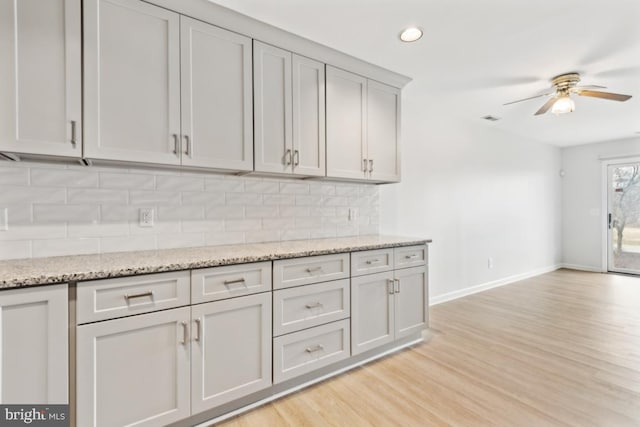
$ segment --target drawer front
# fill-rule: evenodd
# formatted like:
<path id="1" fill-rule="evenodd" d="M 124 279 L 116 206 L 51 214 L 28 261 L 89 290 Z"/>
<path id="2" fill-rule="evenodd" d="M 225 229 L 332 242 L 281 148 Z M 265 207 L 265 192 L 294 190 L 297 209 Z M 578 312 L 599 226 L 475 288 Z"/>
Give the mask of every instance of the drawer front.
<path id="1" fill-rule="evenodd" d="M 81 282 L 77 286 L 76 320 L 78 324 L 110 319 L 182 306 L 190 304 L 189 270 L 174 272 Z"/>
<path id="2" fill-rule="evenodd" d="M 350 288 L 348 279 L 298 287 L 274 291 L 273 298 L 274 317 L 273 322 L 273 329 L 276 336 L 347 318 L 350 316 Z"/>
<path id="3" fill-rule="evenodd" d="M 279 289 L 308 284 L 348 278 L 350 276 L 349 253 L 335 254 L 274 261 L 273 280 L 274 289 Z"/>
<path id="4" fill-rule="evenodd" d="M 398 247 L 394 249 L 395 265 L 395 269 L 426 265 L 428 258 L 428 249 L 426 245 L 418 245 L 416 246 Z"/>
<path id="5" fill-rule="evenodd" d="M 352 276 L 357 276 L 376 273 L 393 270 L 394 264 L 393 248 L 386 249 L 378 250 L 355 252 L 351 253 Z"/>
<path id="6" fill-rule="evenodd" d="M 191 275 L 191 297 L 193 303 L 200 303 L 263 292 L 270 291 L 272 287 L 271 272 L 271 261 L 265 262 L 233 265 L 203 269 L 192 270 Z"/>
<path id="7" fill-rule="evenodd" d="M 349 318 L 332 323 L 274 338 L 274 383 L 279 383 L 347 358 L 350 356 L 350 341 Z"/>

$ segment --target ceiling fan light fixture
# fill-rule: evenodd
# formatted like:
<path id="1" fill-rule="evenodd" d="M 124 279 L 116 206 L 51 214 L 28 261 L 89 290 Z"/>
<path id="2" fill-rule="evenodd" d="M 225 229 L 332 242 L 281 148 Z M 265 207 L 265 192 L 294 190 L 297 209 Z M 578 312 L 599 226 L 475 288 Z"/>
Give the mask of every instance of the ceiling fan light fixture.
<path id="1" fill-rule="evenodd" d="M 400 37 L 401 41 L 406 42 L 413 42 L 418 40 L 422 37 L 423 33 L 423 32 L 420 28 L 415 27 L 411 27 L 404 29 L 401 33 L 399 37 Z"/>
<path id="2" fill-rule="evenodd" d="M 567 95 L 562 95 L 556 100 L 552 107 L 551 112 L 556 115 L 564 114 L 572 112 L 575 110 L 575 102 Z"/>

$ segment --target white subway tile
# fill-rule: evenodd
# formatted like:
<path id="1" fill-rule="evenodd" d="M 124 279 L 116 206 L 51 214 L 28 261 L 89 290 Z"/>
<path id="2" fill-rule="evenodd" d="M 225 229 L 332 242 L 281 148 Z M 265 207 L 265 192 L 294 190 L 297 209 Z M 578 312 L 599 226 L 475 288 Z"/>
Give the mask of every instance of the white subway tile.
<path id="1" fill-rule="evenodd" d="M 202 233 L 205 232 L 224 231 L 224 220 L 187 220 L 189 221 L 182 220 L 182 231 L 188 233 L 193 233 L 198 232 Z"/>
<path id="2" fill-rule="evenodd" d="M 263 197 L 263 205 L 294 205 L 295 201 L 295 195 L 271 194 L 265 194 Z"/>
<path id="3" fill-rule="evenodd" d="M 97 238 L 66 238 L 68 239 L 34 240 L 32 243 L 32 251 L 33 257 L 42 257 L 57 256 L 74 255 L 100 253 L 100 240 Z"/>
<path id="4" fill-rule="evenodd" d="M 259 231 L 261 228 L 261 219 L 241 219 L 237 220 L 233 219 L 225 220 L 225 231 Z"/>
<path id="5" fill-rule="evenodd" d="M 274 193 L 278 193 L 280 188 L 278 181 L 258 181 L 253 179 L 249 179 L 245 182 L 244 187 L 246 192 L 259 193 L 265 194 Z"/>
<path id="6" fill-rule="evenodd" d="M 317 229 L 311 230 L 310 234 L 310 238 L 312 239 L 323 238 L 331 238 L 336 237 L 336 230 L 332 228 L 328 229 L 324 228 L 320 229 Z"/>
<path id="7" fill-rule="evenodd" d="M 34 223 L 62 223 L 66 222 L 73 223 L 90 223 L 99 221 L 99 205 L 45 205 L 35 204 L 33 207 L 33 219 Z"/>
<path id="8" fill-rule="evenodd" d="M 343 225 L 348 224 L 348 217 L 338 216 L 334 217 L 323 217 L 322 220 L 324 225 Z"/>
<path id="9" fill-rule="evenodd" d="M 245 233 L 245 242 L 249 243 L 272 242 L 280 240 L 280 231 L 274 230 L 263 230 L 261 231 L 254 231 Z"/>
<path id="10" fill-rule="evenodd" d="M 108 204 L 100 206 L 100 222 L 137 222 L 139 219 L 139 211 L 140 207 L 138 206 Z"/>
<path id="11" fill-rule="evenodd" d="M 162 206 L 158 207 L 157 216 L 158 220 L 162 221 L 181 220 L 195 220 L 204 219 L 205 215 L 205 207 L 196 205 L 194 206 Z"/>
<path id="12" fill-rule="evenodd" d="M 335 195 L 336 193 L 336 185 L 334 184 L 310 183 L 310 193 L 312 194 L 329 195 Z"/>
<path id="13" fill-rule="evenodd" d="M 303 206 L 280 206 L 280 216 L 283 217 L 309 216 L 311 213 L 311 208 Z"/>
<path id="14" fill-rule="evenodd" d="M 139 190 L 146 189 L 155 189 L 155 176 L 148 174 L 138 174 L 122 172 L 120 173 L 104 172 L 100 172 L 99 179 L 100 187 L 104 188 L 125 189 L 135 189 Z"/>
<path id="15" fill-rule="evenodd" d="M 182 192 L 182 205 L 224 205 L 225 201 L 225 193 L 203 192 Z"/>
<path id="16" fill-rule="evenodd" d="M 0 199 L 3 204 L 19 204 L 42 203 L 65 203 L 66 199 L 66 188 L 44 187 L 10 186 L 6 186 L 0 185 Z"/>
<path id="17" fill-rule="evenodd" d="M 370 224 L 372 225 L 359 226 L 359 227 L 358 231 L 360 235 L 367 235 L 378 234 L 379 232 L 379 227 L 376 225 Z"/>
<path id="18" fill-rule="evenodd" d="M 14 225 L 19 225 L 30 224 L 32 221 L 32 205 L 28 204 L 21 204 L 3 205 L 1 200 L 0 202 L 0 209 L 7 208 L 8 223 L 10 228 Z"/>
<path id="19" fill-rule="evenodd" d="M 289 182 L 280 182 L 280 193 L 287 194 L 302 194 L 309 193 L 309 184 L 305 183 Z"/>
<path id="20" fill-rule="evenodd" d="M 295 229 L 302 229 L 309 228 L 307 229 L 316 228 L 320 228 L 323 223 L 323 218 L 319 217 L 296 217 L 294 221 L 295 221 Z"/>
<path id="21" fill-rule="evenodd" d="M 246 218 L 271 218 L 278 217 L 279 213 L 278 206 L 245 206 L 245 214 Z"/>
<path id="22" fill-rule="evenodd" d="M 132 190 L 130 193 L 130 204 L 135 205 L 176 205 L 180 204 L 180 193 L 176 192 L 158 191 L 142 191 Z"/>
<path id="23" fill-rule="evenodd" d="M 351 225 L 341 225 L 337 227 L 337 236 L 353 236 L 358 235 L 358 226 L 355 224 Z"/>
<path id="24" fill-rule="evenodd" d="M 15 168 L 5 167 L 4 165 L 0 165 L 0 185 L 29 185 L 29 168 Z"/>
<path id="25" fill-rule="evenodd" d="M 347 197 L 341 196 L 325 196 L 323 202 L 325 206 L 349 206 L 349 200 Z"/>
<path id="26" fill-rule="evenodd" d="M 156 249 L 156 235 L 149 235 L 147 236 L 134 236 L 112 237 L 104 237 L 100 239 L 101 252 L 104 253 L 128 251 L 151 250 Z"/>
<path id="27" fill-rule="evenodd" d="M 239 179 L 208 178 L 206 178 L 205 183 L 205 187 L 207 191 L 218 192 L 244 192 L 244 182 Z"/>
<path id="28" fill-rule="evenodd" d="M 245 207 L 240 205 L 236 206 L 207 206 L 206 211 L 206 218 L 211 219 L 239 219 L 244 218 Z"/>
<path id="29" fill-rule="evenodd" d="M 295 195 L 295 204 L 302 206 L 320 206 L 323 202 L 323 196 L 319 195 Z"/>
<path id="30" fill-rule="evenodd" d="M 185 176 L 163 175 L 158 175 L 156 178 L 156 189 L 164 191 L 204 191 L 205 187 L 205 180 L 204 176 Z"/>
<path id="31" fill-rule="evenodd" d="M 157 245 L 158 249 L 180 248 L 189 247 L 199 247 L 205 245 L 205 236 L 201 233 L 175 233 L 173 234 L 161 234 L 157 235 Z"/>
<path id="32" fill-rule="evenodd" d="M 128 190 L 100 189 L 68 189 L 67 202 L 71 204 L 126 204 L 128 200 Z"/>
<path id="33" fill-rule="evenodd" d="M 18 241 L 3 241 L 0 245 L 0 260 L 18 259 L 27 258 L 31 258 L 31 240 L 20 240 Z"/>
<path id="34" fill-rule="evenodd" d="M 320 207 L 315 207 L 313 210 L 314 215 L 316 215 L 322 217 L 329 217 L 336 216 L 336 207 L 327 207 L 324 206 Z"/>
<path id="35" fill-rule="evenodd" d="M 66 224 L 62 223 L 57 224 L 25 224 L 13 226 L 10 226 L 8 230 L 0 232 L 0 241 L 14 241 L 23 240 L 46 239 L 57 239 L 66 237 L 67 229 Z"/>
<path id="36" fill-rule="evenodd" d="M 129 233 L 129 228 L 128 223 L 121 223 L 93 224 L 69 224 L 67 230 L 68 237 L 97 237 L 120 236 L 127 236 Z"/>
<path id="37" fill-rule="evenodd" d="M 294 240 L 309 239 L 310 237 L 310 230 L 306 229 L 300 229 L 302 230 L 294 229 L 296 230 L 290 229 L 288 229 L 283 231 L 281 236 L 282 240 Z"/>
<path id="38" fill-rule="evenodd" d="M 31 168 L 31 186 L 50 186 L 73 187 L 98 187 L 98 173 L 86 168 L 77 170 L 63 169 Z"/>
<path id="39" fill-rule="evenodd" d="M 169 233 L 180 233 L 180 221 L 172 221 L 168 222 L 156 221 L 153 227 L 140 227 L 137 222 L 133 223 L 129 223 L 129 233 L 132 235 L 159 235 Z"/>
<path id="40" fill-rule="evenodd" d="M 262 194 L 256 193 L 226 193 L 226 205 L 258 205 L 262 204 Z"/>
<path id="41" fill-rule="evenodd" d="M 206 245 L 223 245 L 240 244 L 244 243 L 244 232 L 213 232 L 211 233 L 205 233 L 205 239 Z"/>
<path id="42" fill-rule="evenodd" d="M 264 218 L 262 221 L 262 228 L 266 230 L 282 230 L 294 227 L 294 218 Z"/>
<path id="43" fill-rule="evenodd" d="M 341 196 L 357 196 L 359 193 L 359 187 L 356 185 L 340 184 L 336 185 L 336 195 Z"/>

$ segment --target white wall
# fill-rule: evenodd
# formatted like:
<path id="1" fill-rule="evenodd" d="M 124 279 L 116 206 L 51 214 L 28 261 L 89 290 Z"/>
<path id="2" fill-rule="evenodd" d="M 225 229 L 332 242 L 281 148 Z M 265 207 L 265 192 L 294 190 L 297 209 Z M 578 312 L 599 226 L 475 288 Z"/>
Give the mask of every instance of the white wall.
<path id="1" fill-rule="evenodd" d="M 603 247 L 606 243 L 602 236 L 604 224 L 602 211 L 603 193 L 603 177 L 601 156 L 611 159 L 616 157 L 633 155 L 640 156 L 640 138 L 629 139 L 569 147 L 562 149 L 562 166 L 565 171 L 565 176 L 563 180 L 563 213 L 562 232 L 563 244 L 563 260 L 565 265 L 577 268 L 600 271 L 607 268 L 603 264 Z"/>
<path id="2" fill-rule="evenodd" d="M 561 262 L 561 179 L 559 175 L 561 156 L 559 148 L 522 139 L 495 129 L 497 124 L 456 119 L 449 111 L 440 111 L 435 107 L 429 107 L 428 96 L 416 79 L 403 92 L 403 183 L 380 187 L 381 232 L 433 238 L 430 257 L 431 296 L 442 298 L 468 288 L 551 268 Z M 493 257 L 494 268 L 488 269 L 488 257 Z"/>
<path id="3" fill-rule="evenodd" d="M 8 231 L 0 231 L 0 259 L 9 259 L 153 249 L 371 234 L 378 233 L 378 189 L 375 185 L 227 176 L 202 173 L 175 172 L 166 170 L 71 166 L 40 163 L 0 162 L 0 209 L 8 208 Z M 140 207 L 153 207 L 157 215 L 156 225 L 145 229 L 137 224 Z M 359 208 L 359 218 L 354 221 L 348 221 L 348 207 Z"/>

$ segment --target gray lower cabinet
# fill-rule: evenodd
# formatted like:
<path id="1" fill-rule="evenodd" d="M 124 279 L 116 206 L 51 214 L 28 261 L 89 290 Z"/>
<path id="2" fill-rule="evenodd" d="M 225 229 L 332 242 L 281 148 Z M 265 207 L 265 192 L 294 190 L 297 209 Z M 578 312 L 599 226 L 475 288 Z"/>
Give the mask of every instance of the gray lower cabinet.
<path id="1" fill-rule="evenodd" d="M 192 377 L 191 388 L 191 407 L 194 414 L 212 408 L 266 388 L 272 384 L 271 365 L 272 361 L 271 332 L 271 292 L 262 293 L 192 306 L 193 332 L 191 366 Z"/>
<path id="2" fill-rule="evenodd" d="M 77 326 L 77 426 L 156 426 L 168 424 L 190 416 L 190 348 L 189 337 L 190 307 L 174 309 Z"/>

